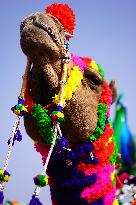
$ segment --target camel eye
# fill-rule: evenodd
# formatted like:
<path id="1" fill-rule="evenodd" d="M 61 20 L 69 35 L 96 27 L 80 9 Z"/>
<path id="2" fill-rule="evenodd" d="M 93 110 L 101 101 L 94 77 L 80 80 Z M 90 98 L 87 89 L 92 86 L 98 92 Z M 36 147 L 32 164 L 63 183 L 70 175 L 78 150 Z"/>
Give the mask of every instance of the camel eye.
<path id="1" fill-rule="evenodd" d="M 91 82 L 92 84 L 97 85 L 99 86 L 101 83 L 101 82 L 96 76 L 92 75 L 88 75 L 87 77 Z"/>
<path id="2" fill-rule="evenodd" d="M 89 85 L 89 86 L 93 87 L 91 86 L 96 87 L 97 87 L 103 84 L 103 80 L 100 75 L 95 72 L 89 70 L 85 70 L 84 75 L 85 79 L 86 78 Z"/>

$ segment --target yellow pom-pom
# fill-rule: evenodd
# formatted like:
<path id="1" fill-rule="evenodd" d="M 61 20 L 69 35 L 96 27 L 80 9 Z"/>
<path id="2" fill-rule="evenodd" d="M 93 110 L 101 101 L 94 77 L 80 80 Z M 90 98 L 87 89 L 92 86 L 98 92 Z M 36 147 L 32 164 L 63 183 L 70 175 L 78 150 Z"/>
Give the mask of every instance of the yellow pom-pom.
<path id="1" fill-rule="evenodd" d="M 8 182 L 10 178 L 10 174 L 5 170 L 0 170 L 0 182 Z"/>
<path id="2" fill-rule="evenodd" d="M 48 183 L 48 178 L 46 176 L 45 180 L 47 186 Z"/>
<path id="3" fill-rule="evenodd" d="M 64 98 L 61 103 L 60 100 L 60 95 L 58 94 L 57 96 L 56 94 L 54 98 L 53 96 L 53 101 L 55 104 L 62 103 L 64 106 L 66 103 Z"/>
<path id="4" fill-rule="evenodd" d="M 4 170 L 0 170 L 0 174 L 4 174 Z"/>
<path id="5" fill-rule="evenodd" d="M 54 97 L 53 101 L 55 104 L 62 103 L 65 107 L 66 101 L 69 101 L 72 97 L 72 96 L 77 90 L 77 88 L 81 82 L 82 78 L 83 80 L 83 75 L 78 66 L 74 66 L 72 70 L 70 70 L 68 74 L 69 76 L 68 80 L 67 78 L 67 83 L 64 87 L 64 94 L 63 92 L 64 97 L 61 101 L 60 103 L 60 93 Z"/>
<path id="6" fill-rule="evenodd" d="M 10 176 L 6 175 L 4 177 L 4 181 L 7 182 L 10 180 Z"/>
<path id="7" fill-rule="evenodd" d="M 27 108 L 28 107 L 24 106 L 22 108 L 23 111 L 28 112 Z"/>
<path id="8" fill-rule="evenodd" d="M 96 62 L 92 60 L 90 64 L 90 65 L 92 68 L 93 69 L 98 71 L 98 67 L 96 63 L 94 63 Z"/>
<path id="9" fill-rule="evenodd" d="M 64 118 L 64 114 L 62 112 L 58 112 L 57 115 L 57 117 Z"/>
<path id="10" fill-rule="evenodd" d="M 14 110 L 14 112 L 16 115 L 20 115 L 20 110 Z"/>
<path id="11" fill-rule="evenodd" d="M 113 203 L 113 205 L 119 205 L 119 202 L 116 198 Z"/>
<path id="12" fill-rule="evenodd" d="M 112 182 L 113 180 L 114 182 L 115 176 L 115 172 L 113 171 L 110 176 Z"/>

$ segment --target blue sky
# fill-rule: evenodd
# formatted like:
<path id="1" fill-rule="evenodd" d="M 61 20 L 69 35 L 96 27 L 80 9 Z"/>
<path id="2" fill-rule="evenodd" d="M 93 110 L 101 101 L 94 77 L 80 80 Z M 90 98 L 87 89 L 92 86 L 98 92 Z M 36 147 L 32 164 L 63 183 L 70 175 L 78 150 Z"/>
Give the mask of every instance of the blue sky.
<path id="1" fill-rule="evenodd" d="M 136 0 L 64 0 L 62 1 L 56 0 L 56 3 L 67 3 L 72 7 L 75 12 L 77 21 L 76 20 L 75 38 L 71 40 L 70 45 L 71 51 L 82 56 L 87 56 L 91 57 L 105 69 L 107 78 L 108 80 L 115 79 L 117 83 L 118 91 L 125 93 L 125 97 L 128 107 L 128 111 L 129 125 L 133 133 L 136 133 L 135 125 L 136 123 L 136 110 L 135 106 L 136 102 L 136 62 L 135 64 L 136 56 Z M 21 50 L 19 41 L 20 37 L 19 30 L 19 26 L 21 21 L 25 16 L 37 11 L 43 11 L 46 6 L 54 2 L 47 0 L 43 1 L 37 0 L 34 1 L 30 0 L 14 0 L 10 1 L 6 0 L 1 0 L 0 9 L 1 7 L 0 18 L 0 65 L 1 69 L 0 80 L 0 91 L 1 95 L 0 102 L 0 114 L 1 118 L 0 129 L 0 165 L 2 169 L 7 149 L 7 145 L 6 142 L 10 135 L 15 116 L 11 112 L 9 108 L 15 105 L 19 94 L 22 80 L 21 77 L 23 74 L 26 62 L 26 58 Z M 33 143 L 26 134 L 22 125 L 23 141 L 15 144 L 11 159 L 9 166 L 9 170 L 12 175 L 11 180 L 6 186 L 5 195 L 6 198 L 11 198 L 28 203 L 29 200 L 34 188 L 32 177 L 39 173 L 42 168 L 40 157 L 33 148 Z M 50 205 L 50 199 L 48 189 L 47 188 L 42 191 L 41 198 L 42 202 L 47 205 Z"/>

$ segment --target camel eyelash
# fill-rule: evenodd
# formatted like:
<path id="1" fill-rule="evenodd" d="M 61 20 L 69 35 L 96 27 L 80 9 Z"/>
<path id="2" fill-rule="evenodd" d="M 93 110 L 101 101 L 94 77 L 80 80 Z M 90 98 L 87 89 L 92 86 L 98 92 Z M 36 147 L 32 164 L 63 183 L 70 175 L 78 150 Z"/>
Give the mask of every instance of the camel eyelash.
<path id="1" fill-rule="evenodd" d="M 95 86 L 99 86 L 103 84 L 103 80 L 100 76 L 95 73 L 90 71 L 91 70 L 85 70 L 84 75 L 85 78 L 87 78 L 90 84 Z"/>

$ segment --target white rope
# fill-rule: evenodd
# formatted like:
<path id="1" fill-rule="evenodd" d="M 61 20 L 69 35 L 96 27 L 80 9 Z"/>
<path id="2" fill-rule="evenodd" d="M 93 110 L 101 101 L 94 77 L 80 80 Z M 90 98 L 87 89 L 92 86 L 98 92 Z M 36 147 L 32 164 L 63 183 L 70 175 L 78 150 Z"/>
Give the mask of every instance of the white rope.
<path id="1" fill-rule="evenodd" d="M 61 137 L 62 137 L 62 133 L 58 122 L 57 125 L 58 132 L 60 136 Z"/>
<path id="2" fill-rule="evenodd" d="M 2 182 L 0 185 L 0 191 L 3 192 L 5 186 L 5 182 Z"/>
<path id="3" fill-rule="evenodd" d="M 15 135 L 17 130 L 19 129 L 21 122 L 21 117 L 20 116 L 16 118 L 18 119 L 16 119 L 12 129 L 11 137 L 10 138 L 10 142 L 8 146 L 8 151 L 6 157 L 6 159 L 4 165 L 4 170 L 7 170 L 9 162 L 10 156 L 11 158 L 12 149 L 13 145 L 12 147 L 13 144 L 14 136 Z M 3 191 L 5 186 L 5 182 L 2 182 L 0 185 L 0 191 Z"/>
<path id="4" fill-rule="evenodd" d="M 8 150 L 6 158 L 4 165 L 4 170 L 7 170 L 8 165 L 12 150 L 13 145 L 12 147 L 14 136 L 15 135 L 17 130 L 19 129 L 21 122 L 21 117 L 19 117 L 21 116 L 17 117 L 17 119 L 16 119 L 12 129 L 12 133 L 10 138 L 10 142 L 8 148 Z"/>
<path id="5" fill-rule="evenodd" d="M 51 147 L 50 148 L 46 161 L 44 165 L 43 170 L 41 173 L 41 175 L 46 175 L 46 171 L 48 166 L 49 161 L 51 157 L 51 155 L 53 151 L 57 137 L 58 124 L 56 121 L 53 126 L 54 134 L 54 136 Z M 35 196 L 38 197 L 40 193 L 41 189 L 41 187 L 37 186 L 36 187 L 34 193 Z"/>
<path id="6" fill-rule="evenodd" d="M 39 197 L 41 191 L 41 187 L 40 186 L 36 186 L 34 193 L 35 197 Z"/>
<path id="7" fill-rule="evenodd" d="M 50 158 L 54 148 L 57 137 L 57 124 L 59 123 L 56 123 L 53 128 L 54 130 L 54 136 L 51 147 L 48 154 L 46 161 L 43 168 L 42 174 L 45 175 L 46 173 L 46 172 Z"/>

